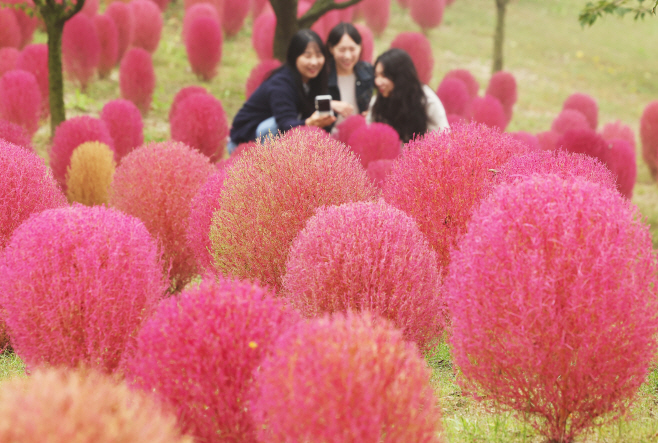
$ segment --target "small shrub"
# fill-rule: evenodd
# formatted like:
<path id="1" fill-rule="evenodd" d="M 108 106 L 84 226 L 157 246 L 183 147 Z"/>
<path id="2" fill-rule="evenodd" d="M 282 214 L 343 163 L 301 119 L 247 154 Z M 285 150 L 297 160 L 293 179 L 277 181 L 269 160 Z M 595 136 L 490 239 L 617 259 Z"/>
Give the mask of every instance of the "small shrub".
<path id="1" fill-rule="evenodd" d="M 91 207 L 77 206 L 46 210 L 30 218 L 16 229 L 2 256 L 0 270 L 5 277 L 0 282 L 0 303 L 4 310 L 14 349 L 29 368 L 42 364 L 72 367 L 86 365 L 108 373 L 116 371 L 136 341 L 137 332 L 165 291 L 160 256 L 156 243 L 139 220 L 112 209 L 99 206 Z"/>
<path id="2" fill-rule="evenodd" d="M 30 44 L 24 48 L 16 62 L 16 68 L 32 73 L 38 84 L 41 96 L 41 116 L 44 117 L 49 114 L 49 89 L 48 66 L 48 51 L 47 44 Z"/>
<path id="3" fill-rule="evenodd" d="M 115 158 L 117 162 L 134 149 L 143 144 L 143 121 L 139 110 L 131 101 L 122 99 L 116 99 L 106 103 L 101 111 L 100 118 L 106 125 L 110 135 L 114 142 L 114 148 Z"/>
<path id="4" fill-rule="evenodd" d="M 456 78 L 464 82 L 470 94 L 471 98 L 477 97 L 479 92 L 479 84 L 471 72 L 465 69 L 456 69 L 448 72 L 444 77 L 444 79 L 449 78 Z"/>
<path id="5" fill-rule="evenodd" d="M 184 8 L 186 12 L 192 7 L 197 4 L 204 3 L 210 4 L 215 8 L 221 23 L 223 15 L 224 7 L 224 0 L 184 0 Z"/>
<path id="6" fill-rule="evenodd" d="M 601 136 L 591 129 L 576 129 L 565 132 L 558 140 L 556 144 L 559 148 L 569 152 L 585 154 L 598 159 L 604 163 L 606 163 L 606 142 Z"/>
<path id="7" fill-rule="evenodd" d="M 166 10 L 169 4 L 170 0 L 151 0 L 153 1 L 157 4 L 160 10 L 164 13 Z"/>
<path id="8" fill-rule="evenodd" d="M 385 159 L 395 159 L 400 154 L 401 142 L 396 130 L 384 123 L 374 123 L 361 127 L 355 130 L 349 138 L 348 146 L 350 146 L 352 150 L 360 159 L 362 166 L 366 169 L 371 161 Z"/>
<path id="9" fill-rule="evenodd" d="M 182 142 L 204 154 L 214 161 L 223 157 L 227 138 L 229 131 L 227 116 L 220 101 L 211 95 L 202 93 L 190 95 L 179 103 L 171 119 L 171 135 L 173 140 Z"/>
<path id="10" fill-rule="evenodd" d="M 105 14 L 110 17 L 111 17 L 115 24 L 117 31 L 117 42 L 118 46 L 117 61 L 120 61 L 134 38 L 135 28 L 135 20 L 132 8 L 129 4 L 115 1 L 109 4 L 105 10 Z"/>
<path id="11" fill-rule="evenodd" d="M 437 90 L 437 94 L 445 110 L 447 115 L 455 115 L 463 117 L 468 117 L 470 113 L 470 104 L 472 100 L 467 87 L 463 81 L 455 77 L 449 77 L 443 79 Z"/>
<path id="12" fill-rule="evenodd" d="M 209 17 L 196 17 L 192 21 L 186 34 L 185 45 L 189 63 L 194 74 L 206 82 L 210 80 L 217 74 L 217 67 L 220 62 L 222 53 L 222 32 L 218 21 Z"/>
<path id="13" fill-rule="evenodd" d="M 106 78 L 118 61 L 118 34 L 116 26 L 112 18 L 106 15 L 96 15 L 93 19 L 94 24 L 100 43 L 100 58 L 98 66 L 98 72 L 101 79 Z"/>
<path id="14" fill-rule="evenodd" d="M 654 181 L 658 175 L 658 101 L 653 101 L 645 107 L 640 120 L 640 136 L 642 144 L 642 156 L 649 169 Z"/>
<path id="15" fill-rule="evenodd" d="M 252 18 L 256 19 L 257 18 L 265 12 L 265 10 L 269 5 L 269 1 L 267 0 L 252 0 L 251 5 L 251 12 Z"/>
<path id="16" fill-rule="evenodd" d="M 561 136 L 561 135 L 553 131 L 545 131 L 537 134 L 537 139 L 542 150 L 554 150 L 560 148 L 557 144 Z"/>
<path id="17" fill-rule="evenodd" d="M 507 116 L 503 107 L 499 100 L 497 98 L 490 95 L 486 95 L 483 97 L 476 97 L 471 104 L 471 121 L 504 131 L 507 126 L 508 122 Z"/>
<path id="18" fill-rule="evenodd" d="M 596 130 L 598 125 L 598 106 L 595 100 L 589 95 L 581 93 L 574 93 L 566 99 L 563 105 L 563 110 L 572 109 L 581 112 L 586 118 L 590 129 Z"/>
<path id="19" fill-rule="evenodd" d="M 243 25 L 245 19 L 249 13 L 251 7 L 250 2 L 242 0 L 224 0 L 223 11 L 223 16 L 222 27 L 227 36 L 232 36 L 236 35 Z"/>
<path id="20" fill-rule="evenodd" d="M 355 23 L 354 25 L 357 29 L 362 37 L 361 52 L 361 59 L 369 63 L 373 63 L 374 45 L 374 38 L 373 33 L 367 25 L 360 23 Z M 351 20 L 343 20 L 348 22 Z"/>
<path id="21" fill-rule="evenodd" d="M 412 59 L 416 69 L 419 79 L 422 84 L 427 84 L 430 82 L 434 65 L 434 58 L 432 54 L 432 50 L 431 43 L 425 35 L 415 32 L 402 32 L 397 35 L 391 43 L 390 47 L 402 49 L 406 51 Z"/>
<path id="22" fill-rule="evenodd" d="M 518 131 L 510 134 L 510 136 L 519 141 L 525 144 L 529 149 L 531 151 L 541 150 L 542 148 L 538 137 L 528 132 L 522 131 Z"/>
<path id="23" fill-rule="evenodd" d="M 356 130 L 367 125 L 365 117 L 360 114 L 355 114 L 346 118 L 340 123 L 336 127 L 337 133 L 336 131 L 335 138 L 338 140 L 347 145 L 350 137 Z"/>
<path id="24" fill-rule="evenodd" d="M 85 142 L 73 150 L 70 163 L 67 169 L 66 181 L 67 197 L 69 201 L 83 204 L 87 206 L 104 205 L 108 203 L 108 194 L 116 166 L 114 159 L 114 153 L 108 146 L 98 142 Z"/>
<path id="25" fill-rule="evenodd" d="M 33 151 L 33 147 L 31 143 L 31 139 L 26 130 L 22 127 L 14 123 L 0 119 L 0 139 L 3 139 L 8 142 L 22 147 L 30 151 Z"/>
<path id="26" fill-rule="evenodd" d="M 95 73 L 99 63 L 101 54 L 101 44 L 96 31 L 93 20 L 84 14 L 77 14 L 65 22 L 62 38 L 62 58 L 64 70 L 74 81 L 78 83 L 83 91 L 87 88 Z"/>
<path id="27" fill-rule="evenodd" d="M 369 29 L 377 36 L 381 35 L 386 28 L 388 24 L 390 16 L 390 0 L 362 0 L 358 5 L 360 14 L 362 15 Z"/>
<path id="28" fill-rule="evenodd" d="M 19 125 L 25 129 L 31 137 L 38 129 L 41 104 L 42 99 L 39 91 L 39 87 L 34 75 L 26 71 L 16 69 L 5 73 L 0 79 L 0 119 L 6 120 Z"/>
<path id="29" fill-rule="evenodd" d="M 120 70 L 119 81 L 122 98 L 132 101 L 137 107 L 143 115 L 147 114 L 151 103 L 156 81 L 151 55 L 145 50 L 139 47 L 135 47 L 128 50 L 124 56 L 120 66 Z M 140 0 L 138 1 L 151 2 L 150 0 Z"/>
<path id="30" fill-rule="evenodd" d="M 570 130 L 590 129 L 586 116 L 579 111 L 574 109 L 565 109 L 556 117 L 552 124 L 551 129 L 552 131 L 561 135 Z"/>
<path id="31" fill-rule="evenodd" d="M 619 139 L 615 139 L 607 142 L 607 148 L 604 154 L 606 166 L 610 169 L 616 178 L 617 190 L 625 197 L 631 201 L 637 174 L 635 148 L 625 140 Z"/>
<path id="32" fill-rule="evenodd" d="M 247 282 L 206 280 L 199 285 L 185 290 L 179 297 L 164 300 L 139 334 L 138 351 L 129 364 L 131 378 L 135 378 L 135 384 L 149 392 L 155 391 L 157 396 L 177 413 L 179 423 L 184 430 L 200 441 L 215 443 L 228 441 L 255 442 L 256 429 L 247 410 L 247 395 L 252 385 L 252 373 L 272 351 L 273 341 L 298 319 L 295 313 L 286 309 L 283 303 L 275 299 L 272 293 Z"/>
<path id="33" fill-rule="evenodd" d="M 276 23 L 276 17 L 274 13 L 261 14 L 258 18 L 254 19 L 251 42 L 252 40 L 252 45 L 261 61 L 270 60 L 274 58 L 273 51 L 273 46 Z"/>
<path id="34" fill-rule="evenodd" d="M 376 160 L 369 163 L 366 171 L 368 176 L 377 186 L 377 187 L 381 188 L 392 168 L 394 160 L 383 159 L 385 160 Z"/>
<path id="35" fill-rule="evenodd" d="M 508 125 L 511 120 L 513 113 L 513 107 L 517 100 L 517 86 L 515 78 L 511 73 L 504 71 L 500 71 L 493 74 L 489 82 L 486 92 L 486 94 L 497 98 L 502 105 L 506 115 Z"/>
<path id="36" fill-rule="evenodd" d="M 80 12 L 86 15 L 90 18 L 93 19 L 93 18 L 98 12 L 100 4 L 100 0 L 85 0 L 83 7 Z"/>
<path id="37" fill-rule="evenodd" d="M 408 0 L 409 13 L 414 22 L 420 26 L 425 34 L 430 29 L 438 27 L 442 22 L 445 5 L 444 0 Z"/>
<path id="38" fill-rule="evenodd" d="M 207 2 L 193 4 L 189 9 L 186 9 L 183 21 L 183 27 L 182 34 L 184 43 L 187 39 L 187 35 L 192 25 L 193 20 L 199 17 L 204 17 L 211 18 L 220 23 L 221 22 L 219 14 L 215 6 Z"/>
<path id="39" fill-rule="evenodd" d="M 207 94 L 207 90 L 205 88 L 198 86 L 189 86 L 180 89 L 175 95 L 170 109 L 168 118 L 170 122 L 174 114 L 179 103 L 191 95 L 199 93 Z"/>
<path id="40" fill-rule="evenodd" d="M 31 42 L 35 31 L 38 25 L 39 19 L 37 16 L 29 16 L 26 12 L 21 9 L 14 7 L 12 10 L 20 29 L 21 41 L 18 48 L 23 48 Z M 34 2 L 31 0 L 6 0 L 2 3 L 17 5 L 24 5 L 28 7 L 34 7 Z"/>
<path id="41" fill-rule="evenodd" d="M 280 66 L 281 66 L 281 62 L 275 59 L 269 60 L 263 60 L 255 67 L 251 71 L 246 83 L 246 97 L 248 98 L 262 83 L 270 74 L 274 70 Z"/>
<path id="42" fill-rule="evenodd" d="M 22 36 L 20 26 L 12 9 L 6 8 L 0 8 L 0 47 L 6 47 L 19 48 L 22 40 Z"/>
<path id="43" fill-rule="evenodd" d="M 636 145 L 635 134 L 633 130 L 630 126 L 624 124 L 618 120 L 618 121 L 605 124 L 601 131 L 601 135 L 606 141 L 617 139 L 626 140 L 634 149 Z"/>
<path id="44" fill-rule="evenodd" d="M 400 332 L 394 329 L 385 320 L 373 320 L 370 315 L 338 314 L 332 318 L 326 317 L 306 323 L 300 323 L 281 336 L 273 353 L 264 360 L 259 371 L 255 374 L 257 390 L 253 395 L 253 414 L 260 430 L 259 440 L 265 443 L 287 441 L 403 442 L 436 443 L 441 442 L 441 415 L 430 381 L 430 372 L 415 346 L 404 341 Z"/>
<path id="45" fill-rule="evenodd" d="M 159 44 L 163 25 L 163 20 L 161 11 L 157 4 L 150 0 L 132 0 L 130 3 L 134 18 L 134 28 L 132 46 L 136 48 L 141 48 L 151 54 L 155 52 Z"/>
<path id="46" fill-rule="evenodd" d="M 549 441 L 560 443 L 572 442 L 577 435 L 609 413 L 623 413 L 631 404 L 655 355 L 658 321 L 656 315 L 656 264 L 650 234 L 638 211 L 616 192 L 578 177 L 565 180 L 553 175 L 531 177 L 525 180 L 497 187 L 492 196 L 483 202 L 473 216 L 467 233 L 454 253 L 445 287 L 452 315 L 452 346 L 454 362 L 463 376 L 458 379 L 465 390 L 498 406 L 535 418 L 532 422 Z"/>
<path id="47" fill-rule="evenodd" d="M 12 47 L 0 47 L 0 77 L 6 72 L 16 69 L 17 61 L 20 56 L 21 52 L 17 49 Z"/>

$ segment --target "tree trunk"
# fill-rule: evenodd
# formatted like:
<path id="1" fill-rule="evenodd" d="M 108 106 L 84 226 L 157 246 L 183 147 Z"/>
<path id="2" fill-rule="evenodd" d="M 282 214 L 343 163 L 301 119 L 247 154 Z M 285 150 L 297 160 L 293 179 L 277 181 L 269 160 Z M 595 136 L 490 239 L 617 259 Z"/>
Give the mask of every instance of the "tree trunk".
<path id="1" fill-rule="evenodd" d="M 494 37 L 493 58 L 492 74 L 493 73 L 503 70 L 503 47 L 504 41 L 505 19 L 506 10 L 509 0 L 496 0 L 497 18 Z"/>
<path id="2" fill-rule="evenodd" d="M 297 18 L 297 14 L 298 0 L 269 0 L 276 16 L 277 23 L 276 23 L 273 52 L 275 58 L 285 63 L 286 54 L 288 45 L 295 33 L 299 30 Z"/>
<path id="3" fill-rule="evenodd" d="M 59 124 L 66 120 L 64 100 L 64 92 L 62 62 L 62 37 L 64 25 L 64 21 L 49 19 L 45 19 L 48 39 L 48 67 L 49 89 L 49 103 L 51 123 L 51 137 L 53 137 Z"/>

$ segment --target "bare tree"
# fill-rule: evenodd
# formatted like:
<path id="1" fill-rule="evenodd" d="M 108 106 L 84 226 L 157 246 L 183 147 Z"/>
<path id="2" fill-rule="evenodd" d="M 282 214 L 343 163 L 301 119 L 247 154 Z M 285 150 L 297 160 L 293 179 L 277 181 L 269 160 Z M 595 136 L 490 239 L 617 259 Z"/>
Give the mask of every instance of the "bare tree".
<path id="1" fill-rule="evenodd" d="M 496 0 L 496 6 L 497 16 L 494 36 L 493 57 L 492 73 L 493 73 L 503 70 L 504 55 L 503 46 L 504 42 L 505 20 L 507 6 L 510 0 Z"/>

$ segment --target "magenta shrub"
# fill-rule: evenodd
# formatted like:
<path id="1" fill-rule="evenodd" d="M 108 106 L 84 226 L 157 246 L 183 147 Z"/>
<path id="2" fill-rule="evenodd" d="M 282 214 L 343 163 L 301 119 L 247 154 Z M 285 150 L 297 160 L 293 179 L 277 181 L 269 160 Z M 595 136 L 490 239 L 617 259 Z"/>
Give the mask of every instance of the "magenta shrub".
<path id="1" fill-rule="evenodd" d="M 121 94 L 122 98 L 132 101 L 138 108 L 143 115 L 147 114 L 151 103 L 156 81 L 151 54 L 142 48 L 134 47 L 128 50 L 121 61 L 119 79 Z M 137 0 L 139 1 L 150 2 L 150 0 Z"/>
<path id="2" fill-rule="evenodd" d="M 511 137 L 527 145 L 530 151 L 541 150 L 542 148 L 538 137 L 528 132 L 522 131 L 516 131 L 518 132 L 508 133 Z"/>
<path id="3" fill-rule="evenodd" d="M 414 22 L 420 26 L 425 34 L 430 29 L 438 27 L 442 22 L 445 5 L 445 0 L 408 0 L 409 11 L 410 15 Z"/>
<path id="4" fill-rule="evenodd" d="M 100 60 L 98 66 L 99 78 L 106 78 L 118 61 L 118 35 L 116 26 L 112 18 L 107 15 L 96 15 L 93 19 L 96 31 L 100 44 Z"/>
<path id="5" fill-rule="evenodd" d="M 119 162 L 126 155 L 134 149 L 142 145 L 144 140 L 143 131 L 143 124 L 142 117 L 139 110 L 131 101 L 123 99 L 116 99 L 106 103 L 103 107 L 99 118 L 106 124 L 108 131 L 114 142 L 115 161 Z"/>
<path id="6" fill-rule="evenodd" d="M 220 101 L 210 94 L 201 93 L 190 95 L 179 103 L 171 119 L 171 132 L 172 140 L 178 141 L 196 149 L 214 161 L 223 157 L 229 130 L 228 119 Z"/>
<path id="7" fill-rule="evenodd" d="M 223 18 L 222 27 L 227 36 L 232 36 L 236 35 L 243 25 L 245 19 L 249 13 L 250 9 L 250 2 L 243 0 L 223 0 Z"/>
<path id="8" fill-rule="evenodd" d="M 0 139 L 0 182 L 0 251 L 5 247 L 15 229 L 32 215 L 47 209 L 65 206 L 67 202 L 64 195 L 53 178 L 51 170 L 46 166 L 40 157 L 22 147 Z"/>
<path id="9" fill-rule="evenodd" d="M 440 290 L 440 276 L 435 253 L 413 219 L 401 211 L 380 200 L 379 202 L 360 202 L 319 208 L 293 242 L 287 260 L 282 293 L 306 318 L 350 311 L 368 311 L 388 320 L 402 331 L 405 339 L 416 343 L 421 350 L 427 350 L 437 343 L 443 331 L 443 303 Z"/>
<path id="10" fill-rule="evenodd" d="M 38 84 L 41 96 L 41 116 L 46 116 L 50 113 L 49 106 L 49 89 L 48 66 L 48 51 L 47 44 L 31 44 L 26 46 L 22 51 L 16 62 L 17 69 L 24 70 L 33 74 Z"/>
<path id="11" fill-rule="evenodd" d="M 18 48 L 23 48 L 31 42 L 35 31 L 38 25 L 39 19 L 37 15 L 31 17 L 26 12 L 21 9 L 13 7 L 12 11 L 20 28 L 21 39 Z M 6 0 L 2 2 L 6 4 L 23 5 L 30 7 L 34 7 L 34 4 L 32 0 Z"/>
<path id="12" fill-rule="evenodd" d="M 205 94 L 209 92 L 204 88 L 200 86 L 189 86 L 180 89 L 175 95 L 170 108 L 168 118 L 171 123 L 172 116 L 175 114 L 178 104 L 191 95 L 201 93 Z"/>
<path id="13" fill-rule="evenodd" d="M 224 4 L 225 0 L 184 0 L 184 8 L 186 12 L 193 6 L 197 4 L 203 3 L 207 3 L 211 5 L 215 8 L 221 23 L 224 21 L 222 19 L 224 11 Z"/>
<path id="14" fill-rule="evenodd" d="M 348 146 L 349 139 L 353 132 L 367 125 L 365 117 L 359 114 L 355 114 L 348 117 L 336 126 L 336 131 L 335 138 Z"/>
<path id="15" fill-rule="evenodd" d="M 246 97 L 248 98 L 262 83 L 269 75 L 272 71 L 281 66 L 281 62 L 275 59 L 270 59 L 268 60 L 263 60 L 255 67 L 251 71 L 246 83 Z"/>
<path id="16" fill-rule="evenodd" d="M 186 34 L 185 45 L 188 58 L 193 73 L 197 75 L 201 80 L 207 81 L 211 80 L 217 73 L 217 67 L 221 61 L 222 51 L 222 31 L 218 21 L 209 17 L 196 17 L 191 22 L 188 30 Z"/>
<path id="17" fill-rule="evenodd" d="M 634 185 L 636 180 L 637 172 L 635 148 L 625 140 L 619 139 L 614 139 L 607 142 L 604 155 L 606 165 L 615 176 L 618 192 L 629 200 L 632 199 Z"/>
<path id="18" fill-rule="evenodd" d="M 551 130 L 552 131 L 561 135 L 570 130 L 590 129 L 586 116 L 579 111 L 572 109 L 566 109 L 561 111 L 552 123 Z"/>
<path id="19" fill-rule="evenodd" d="M 13 47 L 0 47 L 0 77 L 6 72 L 16 69 L 17 63 L 18 58 L 20 57 L 21 51 Z"/>
<path id="20" fill-rule="evenodd" d="M 6 47 L 19 48 L 22 40 L 21 28 L 12 9 L 6 8 L 0 8 L 0 47 Z"/>
<path id="21" fill-rule="evenodd" d="M 138 351 L 129 363 L 130 372 L 127 378 L 133 378 L 136 385 L 148 392 L 155 391 L 157 396 L 177 414 L 179 424 L 184 432 L 191 434 L 198 441 L 213 443 L 230 441 L 255 442 L 257 429 L 248 411 L 247 397 L 253 384 L 252 374 L 273 351 L 273 344 L 280 335 L 298 321 L 298 315 L 288 309 L 268 291 L 248 282 L 206 279 L 201 284 L 185 290 L 180 296 L 163 301 L 139 334 Z"/>
<path id="22" fill-rule="evenodd" d="M 98 12 L 100 4 L 100 0 L 85 0 L 83 7 L 80 12 L 86 15 L 90 18 L 93 19 L 93 18 Z"/>
<path id="23" fill-rule="evenodd" d="M 86 90 L 95 73 L 99 63 L 101 54 L 101 44 L 95 28 L 93 20 L 84 14 L 77 14 L 65 23 L 62 38 L 62 59 L 65 72 L 75 81 L 79 84 L 82 90 Z"/>
<path id="24" fill-rule="evenodd" d="M 374 38 L 373 33 L 367 25 L 360 23 L 355 23 L 354 25 L 359 32 L 362 38 L 361 51 L 361 59 L 369 63 L 374 63 L 373 53 L 374 55 Z"/>
<path id="25" fill-rule="evenodd" d="M 50 161 L 50 166 L 56 179 L 65 190 L 66 188 L 66 172 L 69 165 L 71 156 L 74 150 L 84 142 L 93 141 L 98 141 L 105 144 L 114 150 L 114 142 L 106 125 L 103 120 L 87 116 L 78 116 L 69 119 L 61 123 L 58 127 L 53 138 L 49 153 Z"/>
<path id="26" fill-rule="evenodd" d="M 377 187 L 381 188 L 386 178 L 390 172 L 393 166 L 394 160 L 386 159 L 379 160 L 371 161 L 368 165 L 366 171 L 369 178 L 375 183 Z"/>
<path id="27" fill-rule="evenodd" d="M 465 69 L 456 69 L 448 72 L 444 77 L 444 79 L 451 78 L 456 78 L 464 82 L 470 94 L 471 98 L 477 97 L 479 92 L 479 84 L 471 72 Z"/>
<path id="28" fill-rule="evenodd" d="M 396 159 L 400 153 L 401 146 L 401 142 L 397 131 L 387 124 L 381 123 L 372 123 L 372 124 L 360 127 L 352 133 L 347 144 L 360 159 L 362 166 L 366 169 L 371 161 L 385 159 Z"/>
<path id="29" fill-rule="evenodd" d="M 476 97 L 471 104 L 471 120 L 474 122 L 486 125 L 490 127 L 499 129 L 500 131 L 504 131 L 508 123 L 508 118 L 502 105 L 498 99 L 490 95 L 486 95 L 483 97 Z"/>
<path id="30" fill-rule="evenodd" d="M 30 136 L 24 128 L 16 124 L 9 121 L 0 119 L 0 139 L 3 139 L 8 142 L 22 147 L 33 152 L 33 148 Z"/>
<path id="31" fill-rule="evenodd" d="M 589 95 L 581 93 L 574 93 L 566 99 L 563 105 L 563 110 L 570 109 L 576 110 L 582 113 L 586 118 L 590 129 L 596 130 L 598 125 L 598 106 L 595 100 Z"/>
<path id="32" fill-rule="evenodd" d="M 0 118 L 22 126 L 31 137 L 38 130 L 42 99 L 39 91 L 39 87 L 34 75 L 26 71 L 16 69 L 5 73 L 0 79 Z"/>
<path id="33" fill-rule="evenodd" d="M 132 46 L 137 48 L 141 48 L 152 54 L 157 48 L 160 40 L 163 24 L 162 12 L 156 3 L 150 0 L 131 0 L 130 5 L 133 13 L 134 21 L 134 28 Z"/>
<path id="34" fill-rule="evenodd" d="M 255 387 L 252 404 L 253 414 L 260 433 L 258 442 L 269 443 L 286 441 L 367 442 L 391 443 L 396 442 L 441 443 L 441 414 L 430 380 L 431 372 L 415 346 L 405 341 L 401 333 L 384 320 L 373 319 L 371 315 L 350 313 L 346 315 L 337 314 L 331 318 L 327 316 L 310 322 L 300 322 L 280 337 L 273 352 L 265 358 L 259 371 L 255 373 Z"/>
<path id="35" fill-rule="evenodd" d="M 264 13 L 266 8 L 268 7 L 272 8 L 269 4 L 269 0 L 252 0 L 251 3 L 251 12 L 252 18 L 256 19 L 258 17 Z"/>
<path id="36" fill-rule="evenodd" d="M 135 343 L 137 332 L 144 320 L 148 317 L 165 290 L 160 253 L 156 244 L 140 221 L 118 211 L 101 206 L 89 207 L 77 205 L 69 207 L 47 210 L 30 218 L 16 229 L 0 260 L 0 302 L 5 311 L 5 317 L 16 352 L 30 368 L 41 364 L 72 367 L 83 365 L 93 367 L 108 373 L 116 371 Z"/>
<path id="37" fill-rule="evenodd" d="M 623 124 L 620 120 L 613 122 L 605 124 L 601 130 L 600 134 L 607 141 L 615 139 L 619 139 L 627 141 L 634 149 L 636 145 L 635 134 L 633 130 L 630 126 Z"/>
<path id="38" fill-rule="evenodd" d="M 251 41 L 252 41 L 252 45 L 261 61 L 269 60 L 274 58 L 273 53 L 273 46 L 276 23 L 276 17 L 274 13 L 267 13 L 261 15 L 254 20 Z"/>
<path id="39" fill-rule="evenodd" d="M 629 407 L 644 380 L 655 354 L 658 323 L 656 315 L 657 268 L 650 234 L 638 211 L 616 192 L 579 177 L 566 180 L 553 175 L 531 177 L 523 181 L 497 187 L 492 196 L 483 202 L 473 216 L 467 233 L 454 253 L 445 287 L 452 316 L 452 338 L 453 360 L 461 375 L 459 381 L 464 389 L 480 398 L 485 397 L 500 407 L 535 417 L 534 424 L 549 441 L 564 443 L 573 441 L 575 436 L 594 424 L 599 416 L 612 412 L 621 413 Z"/>
<path id="40" fill-rule="evenodd" d="M 445 110 L 447 115 L 455 115 L 463 117 L 468 117 L 470 113 L 471 96 L 465 83 L 457 77 L 445 77 L 442 81 L 437 90 L 437 94 Z"/>
<path id="41" fill-rule="evenodd" d="M 285 270 L 285 264 L 291 243 L 318 207 L 358 201 L 371 201 L 377 196 L 377 189 L 367 177 L 356 156 L 343 144 L 330 138 L 325 132 L 301 127 L 250 148 L 239 156 L 228 171 L 219 205 L 220 209 L 214 214 L 211 229 L 211 240 L 215 267 L 218 273 L 260 281 L 264 285 L 280 288 L 280 280 Z"/>
<path id="42" fill-rule="evenodd" d="M 382 195 L 386 201 L 414 218 L 438 255 L 439 266 L 445 270 L 449 262 L 450 250 L 455 247 L 459 238 L 466 230 L 472 211 L 489 192 L 493 182 L 494 173 L 489 170 L 499 168 L 513 155 L 525 153 L 528 147 L 499 130 L 482 125 L 472 123 L 454 125 L 449 132 L 430 133 L 407 144 L 404 152 L 394 164 L 392 170 L 384 184 Z"/>
<path id="43" fill-rule="evenodd" d="M 591 129 L 576 129 L 565 132 L 558 140 L 556 144 L 558 148 L 569 152 L 585 154 L 598 159 L 606 164 L 606 142 L 601 136 Z"/>
<path id="44" fill-rule="evenodd" d="M 649 103 L 644 110 L 640 120 L 640 136 L 642 144 L 642 156 L 649 169 L 654 181 L 658 175 L 658 100 Z"/>
<path id="45" fill-rule="evenodd" d="M 134 150 L 125 156 L 116 170 L 110 193 L 110 203 L 121 211 L 139 218 L 150 232 L 158 241 L 164 252 L 165 269 L 169 270 L 173 290 L 181 290 L 196 273 L 197 269 L 193 251 L 187 245 L 185 240 L 190 210 L 190 202 L 214 170 L 207 157 L 192 148 L 178 142 L 149 143 Z"/>
<path id="46" fill-rule="evenodd" d="M 561 137 L 561 135 L 553 131 L 545 131 L 536 134 L 539 143 L 540 149 L 545 150 L 554 150 L 560 147 L 556 145 Z"/>
<path id="47" fill-rule="evenodd" d="M 132 8 L 129 4 L 118 1 L 114 1 L 108 5 L 105 11 L 105 14 L 113 19 L 117 32 L 117 45 L 118 43 L 117 61 L 120 61 L 134 38 L 135 26 L 135 20 Z"/>
<path id="48" fill-rule="evenodd" d="M 497 98 L 502 105 L 506 115 L 508 125 L 511 120 L 513 112 L 513 107 L 517 100 L 517 85 L 514 77 L 510 72 L 500 71 L 493 74 L 490 80 L 486 91 L 486 95 L 490 95 Z"/>
<path id="49" fill-rule="evenodd" d="M 187 39 L 187 35 L 190 29 L 193 20 L 199 17 L 206 17 L 211 18 L 220 23 L 221 23 L 220 17 L 215 6 L 210 3 L 204 2 L 194 4 L 187 9 L 185 11 L 182 34 L 184 43 Z"/>
<path id="50" fill-rule="evenodd" d="M 397 35 L 391 43 L 390 47 L 403 49 L 410 55 L 416 68 L 419 80 L 423 84 L 428 84 L 431 80 L 434 61 L 431 44 L 427 37 L 421 33 L 413 32 L 402 32 Z"/>
<path id="51" fill-rule="evenodd" d="M 359 8 L 359 12 L 365 20 L 366 24 L 373 34 L 378 36 L 381 35 L 388 25 L 390 14 L 390 0 L 363 0 L 358 4 Z"/>
<path id="52" fill-rule="evenodd" d="M 171 0 L 150 0 L 157 4 L 160 10 L 164 13 L 167 8 L 170 1 Z"/>

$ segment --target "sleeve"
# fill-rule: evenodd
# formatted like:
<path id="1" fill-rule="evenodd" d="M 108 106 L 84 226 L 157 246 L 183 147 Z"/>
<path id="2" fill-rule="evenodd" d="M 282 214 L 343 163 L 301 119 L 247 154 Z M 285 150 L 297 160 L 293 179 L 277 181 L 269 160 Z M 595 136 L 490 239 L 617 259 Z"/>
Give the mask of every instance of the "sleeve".
<path id="1" fill-rule="evenodd" d="M 278 127 L 283 133 L 293 127 L 304 125 L 306 120 L 299 120 L 299 112 L 296 101 L 297 93 L 295 89 L 293 80 L 282 75 L 274 78 L 271 87 L 269 97 L 269 104 Z"/>
<path id="2" fill-rule="evenodd" d="M 425 93 L 427 102 L 426 107 L 428 119 L 428 131 L 448 130 L 450 129 L 445 110 L 440 100 L 433 90 L 424 84 L 423 89 Z"/>
<path id="3" fill-rule="evenodd" d="M 373 119 L 372 110 L 376 101 L 377 95 L 374 95 L 370 101 L 366 117 L 366 123 L 369 124 L 373 123 Z"/>

